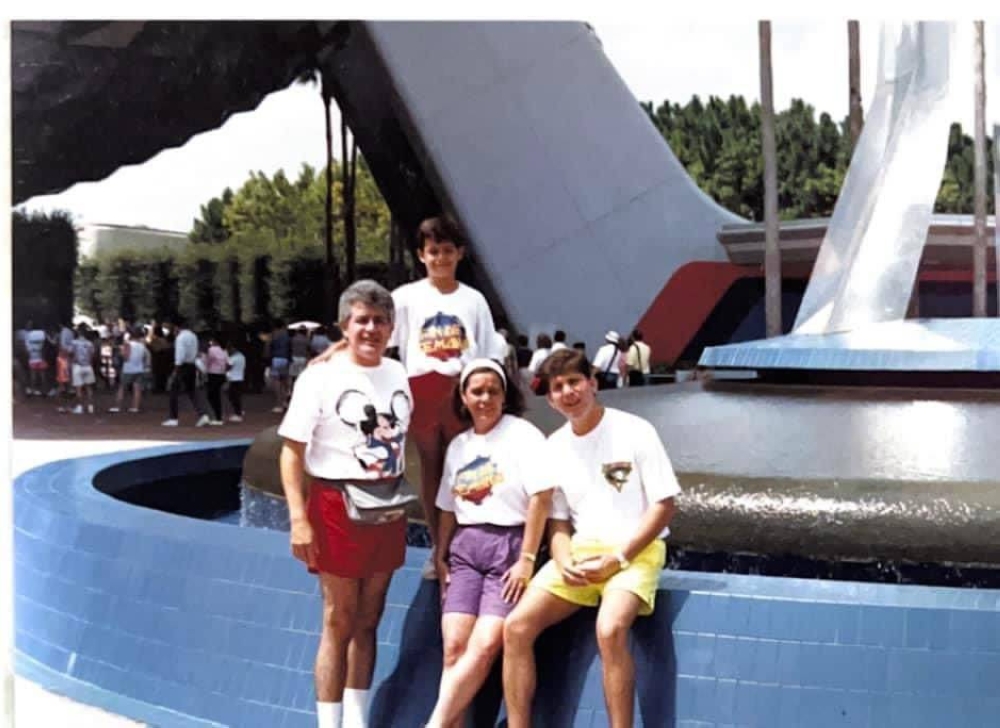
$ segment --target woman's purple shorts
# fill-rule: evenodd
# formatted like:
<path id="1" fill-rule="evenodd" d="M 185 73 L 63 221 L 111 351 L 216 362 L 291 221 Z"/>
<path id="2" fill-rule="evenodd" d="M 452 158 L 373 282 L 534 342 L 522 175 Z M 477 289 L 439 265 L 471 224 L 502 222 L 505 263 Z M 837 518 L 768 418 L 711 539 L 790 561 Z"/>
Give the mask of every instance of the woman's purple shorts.
<path id="1" fill-rule="evenodd" d="M 502 597 L 503 584 L 500 577 L 520 559 L 523 535 L 523 525 L 513 526 L 498 526 L 487 524 L 478 524 L 467 526 L 459 526 L 450 544 L 448 561 L 450 576 L 450 581 L 442 608 L 442 613 L 462 613 L 476 615 L 506 617 L 515 605 L 504 601 Z"/>

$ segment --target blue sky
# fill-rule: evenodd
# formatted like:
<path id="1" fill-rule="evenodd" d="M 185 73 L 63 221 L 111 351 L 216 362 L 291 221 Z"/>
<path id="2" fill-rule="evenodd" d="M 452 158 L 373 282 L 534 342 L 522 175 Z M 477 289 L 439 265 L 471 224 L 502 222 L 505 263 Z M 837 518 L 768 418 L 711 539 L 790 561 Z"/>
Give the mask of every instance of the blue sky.
<path id="1" fill-rule="evenodd" d="M 59 195 L 32 198 L 24 206 L 29 209 L 67 209 L 78 222 L 138 225 L 187 232 L 201 205 L 228 187 L 238 188 L 254 169 L 271 175 L 280 168 L 293 177 L 305 162 L 319 168 L 325 155 L 322 119 L 314 86 L 295 86 L 265 98 L 256 110 L 232 116 L 221 128 L 193 137 L 183 148 L 165 150 L 142 165 L 122 168 L 103 181 L 78 184 Z M 590 20 L 614 66 L 639 100 L 686 102 L 695 92 L 702 96 L 740 94 L 752 100 L 759 97 L 757 22 L 751 17 L 738 17 L 722 22 L 690 17 L 673 18 L 632 16 L 608 16 Z M 777 109 L 786 108 L 791 98 L 800 98 L 840 120 L 847 112 L 847 22 L 837 19 L 777 20 L 773 21 L 772 35 L 775 99 Z M 862 99 L 867 106 L 873 92 L 878 59 L 878 22 L 861 19 Z M 993 77 L 1000 81 L 1000 61 L 994 53 Z M 996 35 L 991 24 L 987 41 Z"/>

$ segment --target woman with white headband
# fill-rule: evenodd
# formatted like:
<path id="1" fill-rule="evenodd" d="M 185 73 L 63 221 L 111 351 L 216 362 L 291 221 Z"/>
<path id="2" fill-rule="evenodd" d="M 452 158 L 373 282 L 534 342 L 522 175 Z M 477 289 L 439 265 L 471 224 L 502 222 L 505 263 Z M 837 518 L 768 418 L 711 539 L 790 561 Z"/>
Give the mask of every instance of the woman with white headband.
<path id="1" fill-rule="evenodd" d="M 548 474 L 543 452 L 546 437 L 533 425 L 521 418 L 525 400 L 516 383 L 508 379 L 501 364 L 491 359 L 473 359 L 462 369 L 451 403 L 457 415 L 472 427 L 458 435 L 448 447 L 436 504 L 441 511 L 437 539 L 436 566 L 442 594 L 443 671 L 438 699 L 427 726 L 461 726 L 463 713 L 481 687 L 501 649 L 504 620 L 523 593 L 534 571 L 536 556 L 550 510 L 554 478 Z"/>

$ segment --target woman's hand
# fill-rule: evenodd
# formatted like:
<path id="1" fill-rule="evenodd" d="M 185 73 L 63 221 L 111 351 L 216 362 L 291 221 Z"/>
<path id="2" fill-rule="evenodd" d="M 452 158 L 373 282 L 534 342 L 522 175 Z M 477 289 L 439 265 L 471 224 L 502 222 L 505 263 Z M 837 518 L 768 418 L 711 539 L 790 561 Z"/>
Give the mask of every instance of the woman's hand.
<path id="1" fill-rule="evenodd" d="M 291 522 L 290 533 L 291 548 L 293 556 L 303 562 L 310 568 L 314 568 L 318 555 L 318 547 L 315 540 L 314 532 L 310 523 L 305 519 L 298 519 Z"/>
<path id="2" fill-rule="evenodd" d="M 450 573 L 448 569 L 447 563 L 444 558 L 435 558 L 435 568 L 440 589 L 440 597 L 443 604 L 447 591 L 450 582 Z"/>
<path id="3" fill-rule="evenodd" d="M 587 582 L 592 583 L 601 583 L 606 581 L 620 571 L 621 567 L 617 557 L 606 554 L 593 556 L 584 559 L 576 564 L 579 570 L 583 575 Z"/>
<path id="4" fill-rule="evenodd" d="M 503 575 L 501 579 L 503 586 L 501 595 L 505 602 L 516 603 L 523 594 L 534 572 L 534 564 L 527 559 L 522 557 L 509 569 Z"/>

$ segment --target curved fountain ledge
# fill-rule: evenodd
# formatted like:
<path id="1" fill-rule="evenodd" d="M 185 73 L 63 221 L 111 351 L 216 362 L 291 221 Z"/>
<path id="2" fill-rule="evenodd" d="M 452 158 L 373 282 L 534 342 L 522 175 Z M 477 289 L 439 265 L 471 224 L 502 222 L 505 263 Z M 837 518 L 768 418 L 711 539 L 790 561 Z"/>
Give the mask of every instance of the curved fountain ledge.
<path id="1" fill-rule="evenodd" d="M 169 477 L 239 468 L 247 441 L 165 447 L 57 462 L 28 471 L 15 481 L 16 665 L 18 672 L 70 697 L 161 726 L 314 726 L 311 663 L 320 625 L 317 584 L 288 554 L 286 534 L 188 518 L 128 505 L 102 492 Z M 1000 592 L 666 571 L 661 577 L 656 615 L 638 622 L 633 638 L 639 678 L 638 715 L 645 726 L 717 724 L 903 726 L 993 726 L 1000 711 Z M 394 577 L 379 634 L 372 726 L 417 726 L 429 714 L 439 677 L 441 655 L 437 587 L 418 578 L 426 551 L 410 548 L 405 566 Z M 536 706 L 546 725 L 606 725 L 591 613 L 581 614 L 547 633 L 539 648 L 542 683 Z"/>

